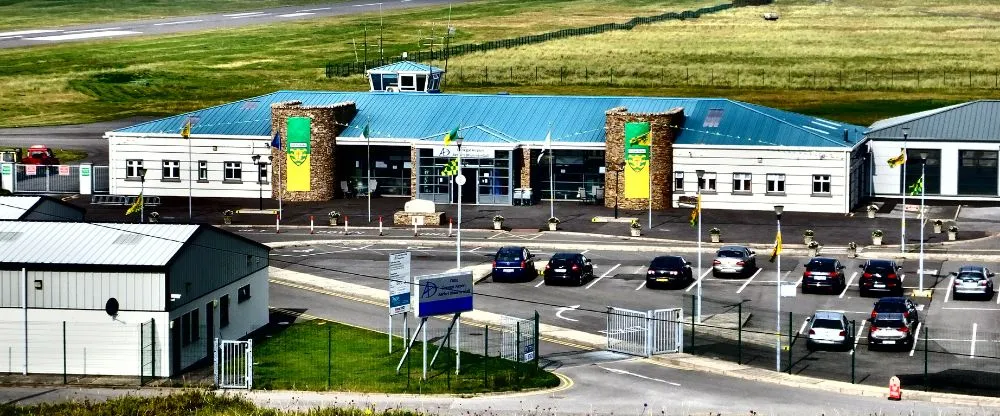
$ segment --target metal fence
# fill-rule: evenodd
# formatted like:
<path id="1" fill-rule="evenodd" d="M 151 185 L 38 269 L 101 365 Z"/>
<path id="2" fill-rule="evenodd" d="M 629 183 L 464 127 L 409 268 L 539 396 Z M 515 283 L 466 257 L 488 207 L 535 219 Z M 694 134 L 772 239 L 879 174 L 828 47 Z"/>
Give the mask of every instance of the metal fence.
<path id="1" fill-rule="evenodd" d="M 16 164 L 14 171 L 15 180 L 14 191 L 20 193 L 45 193 L 49 194 L 62 193 L 76 193 L 80 191 L 79 165 L 28 165 Z"/>
<path id="2" fill-rule="evenodd" d="M 855 345 L 848 351 L 810 351 L 807 345 L 808 328 L 805 321 L 812 314 L 782 312 L 780 317 L 781 331 L 777 329 L 779 317 L 775 310 L 752 305 L 751 301 L 733 302 L 703 299 L 701 324 L 689 317 L 685 326 L 685 352 L 730 361 L 774 371 L 779 368 L 783 372 L 826 379 L 885 387 L 891 376 L 898 376 L 904 388 L 919 390 L 993 396 L 1000 396 L 1000 333 L 978 331 L 970 337 L 970 332 L 948 327 L 929 326 L 922 322 L 916 332 L 916 344 L 896 348 L 871 348 L 867 341 L 867 316 L 860 315 L 852 322 Z"/>
<path id="3" fill-rule="evenodd" d="M 512 48 L 544 42 L 557 39 L 596 34 L 612 31 L 631 30 L 640 25 L 646 25 L 669 20 L 679 20 L 697 18 L 702 15 L 714 13 L 736 7 L 770 4 L 774 0 L 734 0 L 736 1 L 698 9 L 679 12 L 668 12 L 657 15 L 635 17 L 624 23 L 609 23 L 579 28 L 569 28 L 556 31 L 533 35 L 475 43 L 453 45 L 437 50 L 407 52 L 408 60 L 420 62 L 427 62 L 470 53 L 481 52 L 499 49 Z M 346 63 L 327 63 L 326 68 L 326 78 L 349 76 L 356 74 L 363 74 L 368 68 L 384 65 L 393 61 L 383 59 L 378 61 Z"/>
<path id="4" fill-rule="evenodd" d="M 217 388 L 226 389 L 251 389 L 253 385 L 253 340 L 222 340 L 215 337 L 213 360 L 214 384 Z"/>
<path id="5" fill-rule="evenodd" d="M 110 185 L 109 166 L 93 166 L 92 175 L 92 193 L 110 193 Z"/>
<path id="6" fill-rule="evenodd" d="M 155 320 L 151 318 L 149 322 L 140 323 L 140 384 L 144 385 L 149 381 L 157 377 L 158 372 L 156 368 L 157 364 L 157 343 L 155 325 Z"/>

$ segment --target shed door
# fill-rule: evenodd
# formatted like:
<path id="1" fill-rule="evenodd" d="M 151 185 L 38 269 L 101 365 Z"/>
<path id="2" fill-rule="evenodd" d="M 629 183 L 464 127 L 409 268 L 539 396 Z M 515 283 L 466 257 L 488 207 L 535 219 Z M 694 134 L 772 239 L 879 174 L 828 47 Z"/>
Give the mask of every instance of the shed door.
<path id="1" fill-rule="evenodd" d="M 958 183 L 958 194 L 963 195 L 985 195 L 994 196 L 998 195 L 998 152 L 982 150 L 961 150 L 959 154 Z"/>

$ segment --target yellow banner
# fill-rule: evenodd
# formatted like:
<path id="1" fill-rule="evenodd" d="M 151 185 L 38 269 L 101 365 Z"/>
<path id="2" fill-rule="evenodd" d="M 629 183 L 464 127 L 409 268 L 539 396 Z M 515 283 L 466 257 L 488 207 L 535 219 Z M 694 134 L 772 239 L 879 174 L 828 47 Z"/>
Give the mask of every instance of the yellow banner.
<path id="1" fill-rule="evenodd" d="M 624 133 L 624 159 L 626 164 L 624 179 L 625 184 L 624 197 L 646 199 L 650 198 L 649 190 L 650 184 L 650 171 L 651 141 L 650 122 L 630 122 L 625 124 Z"/>
<path id="2" fill-rule="evenodd" d="M 311 190 L 311 119 L 307 117 L 292 117 L 287 119 L 287 131 L 286 165 L 287 178 L 285 182 L 287 191 L 300 191 L 307 192 Z"/>

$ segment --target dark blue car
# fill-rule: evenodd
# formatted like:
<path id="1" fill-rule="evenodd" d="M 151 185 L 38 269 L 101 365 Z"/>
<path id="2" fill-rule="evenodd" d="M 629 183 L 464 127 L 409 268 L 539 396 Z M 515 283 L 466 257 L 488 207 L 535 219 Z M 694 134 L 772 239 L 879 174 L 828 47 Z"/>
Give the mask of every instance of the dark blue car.
<path id="1" fill-rule="evenodd" d="M 502 282 L 529 281 L 534 279 L 538 274 L 534 264 L 535 255 L 531 254 L 525 247 L 520 247 L 511 246 L 500 248 L 496 254 L 492 270 L 492 278 L 494 282 Z"/>

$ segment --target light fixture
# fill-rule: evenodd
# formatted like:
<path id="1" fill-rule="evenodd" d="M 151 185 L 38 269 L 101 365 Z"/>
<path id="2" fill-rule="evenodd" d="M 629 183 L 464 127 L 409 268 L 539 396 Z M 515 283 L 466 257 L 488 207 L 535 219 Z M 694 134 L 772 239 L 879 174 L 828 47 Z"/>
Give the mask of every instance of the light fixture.
<path id="1" fill-rule="evenodd" d="M 774 208 L 775 213 L 780 217 L 782 215 L 784 207 L 783 205 L 775 205 Z"/>
<path id="2" fill-rule="evenodd" d="M 219 150 L 218 149 L 218 147 L 216 146 L 212 146 L 212 150 L 215 151 Z"/>
<path id="3" fill-rule="evenodd" d="M 40 290 L 43 288 L 43 284 L 42 280 L 34 280 L 34 288 L 38 290 Z"/>
<path id="4" fill-rule="evenodd" d="M 696 170 L 696 176 L 700 179 L 702 179 L 704 177 L 705 171 L 703 170 Z"/>
<path id="5" fill-rule="evenodd" d="M 926 161 L 926 160 L 928 156 L 928 152 L 920 152 L 920 156 L 922 160 Z"/>
<path id="6" fill-rule="evenodd" d="M 901 129 L 904 140 L 908 137 L 910 130 L 910 128 L 908 127 L 902 127 Z"/>

